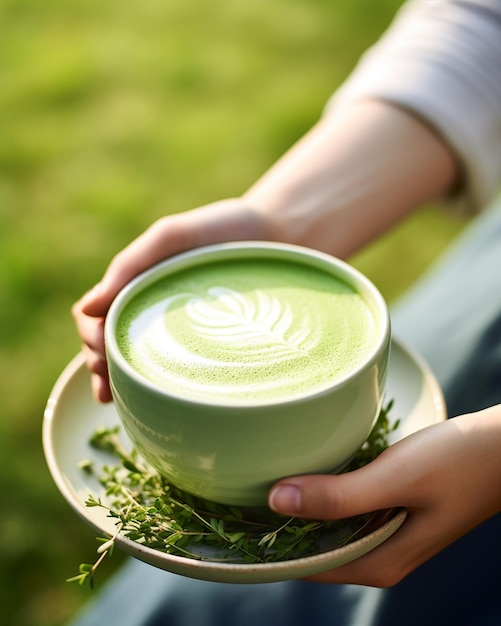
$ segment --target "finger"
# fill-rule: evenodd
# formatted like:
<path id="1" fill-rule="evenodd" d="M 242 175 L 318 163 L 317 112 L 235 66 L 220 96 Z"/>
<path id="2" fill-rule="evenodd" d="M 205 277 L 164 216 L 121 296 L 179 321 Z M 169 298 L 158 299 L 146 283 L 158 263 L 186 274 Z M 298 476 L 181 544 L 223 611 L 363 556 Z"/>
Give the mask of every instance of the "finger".
<path id="1" fill-rule="evenodd" d="M 338 519 L 378 510 L 396 507 L 419 507 L 429 501 L 439 483 L 437 479 L 448 467 L 443 458 L 443 447 L 448 444 L 450 449 L 457 437 L 454 425 L 448 421 L 425 428 L 389 447 L 377 459 L 360 469 L 340 475 L 307 475 L 283 479 L 272 488 L 269 495 L 269 506 L 278 513 L 315 519 Z"/>
<path id="2" fill-rule="evenodd" d="M 112 401 L 112 395 L 111 390 L 109 385 L 108 376 L 104 377 L 97 374 L 91 374 L 91 383 L 92 391 L 94 398 L 98 401 L 102 403 L 107 403 Z"/>
<path id="3" fill-rule="evenodd" d="M 338 475 L 309 475 L 287 478 L 276 484 L 271 490 L 269 496 L 269 507 L 276 512 L 287 515 L 316 519 L 339 519 L 382 509 L 406 505 L 392 486 L 395 481 L 393 470 L 395 464 L 388 449 L 384 454 L 364 468 L 349 473 Z"/>
<path id="4" fill-rule="evenodd" d="M 91 374 L 91 387 L 94 398 L 98 401 L 104 403 L 110 402 L 112 400 L 112 396 L 109 383 L 107 363 L 105 357 L 94 351 L 88 346 L 84 344 L 82 348 L 85 358 L 87 367 Z"/>
<path id="5" fill-rule="evenodd" d="M 102 309 L 101 299 L 108 297 L 105 294 L 101 283 L 98 283 L 87 292 L 73 305 L 72 310 L 74 317 L 76 318 L 81 315 L 97 317 L 105 317 L 99 314 L 99 310 Z"/>
<path id="6" fill-rule="evenodd" d="M 77 330 L 84 344 L 104 359 L 105 355 L 104 338 L 104 318 L 100 317 L 98 318 L 90 317 L 82 312 L 78 303 L 73 307 L 72 311 L 77 328 Z"/>
<path id="7" fill-rule="evenodd" d="M 108 374 L 107 362 L 105 357 L 99 353 L 98 353 L 93 350 L 88 346 L 85 345 L 81 348 L 84 353 L 87 367 L 91 373 L 95 374 L 101 377 L 107 378 Z"/>

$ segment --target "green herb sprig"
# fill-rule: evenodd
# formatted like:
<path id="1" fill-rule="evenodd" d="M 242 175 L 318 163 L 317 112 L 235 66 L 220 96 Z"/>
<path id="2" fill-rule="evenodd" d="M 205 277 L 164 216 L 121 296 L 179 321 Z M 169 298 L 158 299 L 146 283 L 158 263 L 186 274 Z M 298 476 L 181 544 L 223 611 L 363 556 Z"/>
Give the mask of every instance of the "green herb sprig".
<path id="1" fill-rule="evenodd" d="M 116 520 L 116 533 L 110 538 L 99 538 L 98 557 L 94 564 L 81 563 L 78 574 L 67 581 L 93 585 L 95 572 L 104 559 L 112 553 L 117 537 L 121 535 L 151 549 L 199 560 L 248 563 L 262 563 L 294 559 L 323 550 L 341 547 L 367 532 L 375 516 L 368 514 L 337 521 L 320 521 L 289 518 L 276 514 L 265 508 L 243 508 L 223 505 L 191 496 L 171 484 L 139 456 L 137 450 L 128 451 L 122 446 L 119 435 L 119 426 L 111 429 L 97 429 L 90 440 L 92 446 L 110 453 L 116 463 L 102 466 L 98 477 L 105 490 L 106 502 L 90 494 L 85 504 L 89 507 L 100 507 L 107 511 L 108 516 Z M 377 422 L 368 439 L 344 471 L 352 471 L 372 461 L 388 447 L 388 437 L 398 426 L 398 421 L 390 425 L 389 412 L 393 403 L 389 402 L 380 412 Z M 95 474 L 94 464 L 90 461 L 80 461 L 81 470 Z"/>

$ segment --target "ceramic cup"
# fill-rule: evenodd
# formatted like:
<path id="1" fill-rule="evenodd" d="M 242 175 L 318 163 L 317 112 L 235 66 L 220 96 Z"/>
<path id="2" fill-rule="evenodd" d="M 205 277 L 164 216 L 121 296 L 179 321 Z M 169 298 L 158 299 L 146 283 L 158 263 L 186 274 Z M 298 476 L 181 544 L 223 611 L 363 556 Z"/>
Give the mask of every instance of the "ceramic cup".
<path id="1" fill-rule="evenodd" d="M 117 410 L 126 432 L 144 458 L 177 487 L 212 501 L 243 506 L 265 505 L 269 489 L 277 480 L 290 475 L 338 472 L 354 455 L 367 438 L 379 414 L 383 398 L 390 342 L 390 326 L 387 306 L 375 286 L 357 270 L 332 256 L 302 247 L 275 243 L 250 241 L 215 245 L 184 252 L 153 267 L 130 282 L 114 300 L 105 323 L 105 340 L 111 388 Z"/>

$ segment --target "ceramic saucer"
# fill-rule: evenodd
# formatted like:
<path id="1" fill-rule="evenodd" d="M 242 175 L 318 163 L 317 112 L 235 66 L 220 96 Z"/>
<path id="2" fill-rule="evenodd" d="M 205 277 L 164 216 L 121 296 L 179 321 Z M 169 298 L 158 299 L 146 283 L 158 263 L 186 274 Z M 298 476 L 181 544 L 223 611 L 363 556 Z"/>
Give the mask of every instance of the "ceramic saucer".
<path id="1" fill-rule="evenodd" d="M 106 462 L 106 455 L 89 445 L 89 439 L 98 427 L 110 428 L 120 423 L 113 404 L 101 405 L 94 401 L 91 394 L 88 375 L 82 354 L 78 354 L 68 365 L 58 379 L 47 402 L 43 425 L 43 445 L 49 469 L 58 488 L 75 511 L 100 535 L 112 536 L 115 531 L 114 521 L 103 509 L 86 507 L 85 502 L 90 494 L 105 498 L 103 488 L 96 478 L 79 469 L 78 464 L 82 459 L 89 459 L 100 465 Z M 116 539 L 117 546 L 132 556 L 161 569 L 189 577 L 211 581 L 239 583 L 260 583 L 307 577 L 339 566 L 362 556 L 390 537 L 405 521 L 406 511 L 388 511 L 375 517 L 365 535 L 357 534 L 353 541 L 341 547 L 286 561 L 252 564 L 223 562 L 208 550 L 205 561 L 167 554 L 141 545 L 121 536 Z M 390 444 L 420 429 L 446 419 L 446 410 L 441 390 L 434 376 L 422 358 L 398 340 L 393 339 L 388 371 L 386 397 L 394 401 L 390 416 L 392 420 L 400 419 L 400 425 L 391 437 Z M 125 445 L 131 445 L 122 432 Z"/>

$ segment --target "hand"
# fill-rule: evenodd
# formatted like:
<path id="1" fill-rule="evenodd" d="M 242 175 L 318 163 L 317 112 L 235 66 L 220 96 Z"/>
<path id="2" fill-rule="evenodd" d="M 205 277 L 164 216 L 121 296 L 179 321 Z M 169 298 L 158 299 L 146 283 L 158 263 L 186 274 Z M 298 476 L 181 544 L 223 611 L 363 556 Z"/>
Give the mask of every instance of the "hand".
<path id="1" fill-rule="evenodd" d="M 166 217 L 157 221 L 139 237 L 114 257 L 107 269 L 102 280 L 76 303 L 72 310 L 79 333 L 82 339 L 87 365 L 91 372 L 91 380 L 93 393 L 96 399 L 102 402 L 107 402 L 111 400 L 104 346 L 104 323 L 107 312 L 113 300 L 120 290 L 134 277 L 151 266 L 172 255 L 197 247 L 230 240 L 272 239 L 271 221 L 266 219 L 242 200 L 226 200 L 184 213 Z"/>
<path id="2" fill-rule="evenodd" d="M 381 587 L 393 586 L 420 565 L 479 524 L 501 510 L 501 405 L 478 413 L 461 416 L 418 432 L 392 446 L 370 464 L 356 471 L 336 476 L 306 476 L 283 479 L 270 490 L 269 504 L 272 509 L 283 514 L 316 519 L 338 519 L 373 511 L 396 507 L 406 507 L 408 516 L 402 527 L 388 540 L 363 557 L 333 570 L 314 576 L 310 580 L 329 583 L 350 583 Z"/>

